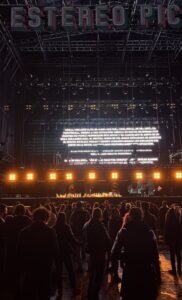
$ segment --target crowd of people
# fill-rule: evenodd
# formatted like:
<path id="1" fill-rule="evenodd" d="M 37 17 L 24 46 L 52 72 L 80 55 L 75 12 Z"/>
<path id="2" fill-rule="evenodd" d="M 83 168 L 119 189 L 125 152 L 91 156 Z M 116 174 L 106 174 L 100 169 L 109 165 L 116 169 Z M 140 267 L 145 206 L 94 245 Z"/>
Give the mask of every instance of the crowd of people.
<path id="1" fill-rule="evenodd" d="M 78 274 L 87 273 L 88 277 L 87 300 L 99 300 L 99 294 L 105 277 L 110 272 L 113 285 L 122 282 L 120 292 L 121 300 L 131 300 L 135 299 L 146 300 L 157 300 L 161 280 L 160 263 L 158 249 L 158 237 L 163 236 L 169 248 L 171 261 L 171 268 L 170 273 L 175 276 L 181 274 L 181 260 L 182 226 L 181 208 L 175 204 L 168 206 L 164 200 L 160 208 L 153 203 L 138 201 L 128 203 L 124 201 L 117 205 L 109 201 L 93 203 L 81 202 L 70 203 L 66 202 L 61 204 L 49 203 L 33 209 L 18 202 L 13 208 L 0 203 L 0 292 L 8 290 L 15 300 L 50 300 L 51 296 L 55 293 L 58 300 L 64 299 L 63 294 L 63 268 L 67 272 L 73 297 L 78 296 L 81 292 L 78 280 Z"/>

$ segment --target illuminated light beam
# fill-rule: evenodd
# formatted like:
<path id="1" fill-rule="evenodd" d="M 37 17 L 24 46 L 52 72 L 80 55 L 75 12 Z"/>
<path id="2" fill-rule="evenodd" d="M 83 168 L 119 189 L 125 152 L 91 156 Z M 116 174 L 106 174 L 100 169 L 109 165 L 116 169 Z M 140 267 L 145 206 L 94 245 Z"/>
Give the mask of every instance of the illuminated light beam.
<path id="1" fill-rule="evenodd" d="M 177 171 L 176 173 L 175 171 L 175 177 L 177 180 L 182 179 L 182 172 L 181 171 Z"/>
<path id="2" fill-rule="evenodd" d="M 65 174 L 65 178 L 68 182 L 69 181 L 73 180 L 73 173 L 70 172 Z"/>
<path id="3" fill-rule="evenodd" d="M 112 172 L 111 175 L 111 179 L 114 180 L 118 180 L 119 178 L 119 173 L 117 172 Z"/>
<path id="4" fill-rule="evenodd" d="M 95 180 L 96 178 L 96 173 L 94 172 L 89 172 L 88 175 L 88 179 L 91 180 Z"/>
<path id="5" fill-rule="evenodd" d="M 153 175 L 153 179 L 156 180 L 160 180 L 161 178 L 161 173 L 159 172 L 154 172 Z"/>
<path id="6" fill-rule="evenodd" d="M 50 172 L 48 176 L 49 180 L 52 181 L 56 181 L 57 179 L 57 173 L 55 172 Z"/>
<path id="7" fill-rule="evenodd" d="M 8 181 L 11 182 L 16 182 L 17 180 L 17 174 L 15 173 L 9 173 L 8 176 Z"/>
<path id="8" fill-rule="evenodd" d="M 135 178 L 138 179 L 142 180 L 143 178 L 143 173 L 141 172 L 136 172 L 135 174 Z"/>
<path id="9" fill-rule="evenodd" d="M 26 181 L 30 181 L 28 182 L 34 181 L 35 177 L 35 174 L 33 172 L 29 172 L 27 173 L 26 174 Z"/>

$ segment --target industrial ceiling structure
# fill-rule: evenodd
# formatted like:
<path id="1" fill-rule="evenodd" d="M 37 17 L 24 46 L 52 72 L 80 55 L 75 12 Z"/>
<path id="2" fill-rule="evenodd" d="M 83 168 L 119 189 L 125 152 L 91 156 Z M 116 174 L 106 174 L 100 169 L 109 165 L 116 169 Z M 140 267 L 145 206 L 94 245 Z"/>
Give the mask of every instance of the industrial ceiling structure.
<path id="1" fill-rule="evenodd" d="M 98 57 L 106 59 L 107 57 L 116 59 L 123 63 L 125 63 L 130 54 L 139 60 L 148 62 L 156 57 L 161 63 L 170 56 L 170 63 L 180 62 L 182 49 L 181 33 L 181 29 L 173 28 L 161 29 L 154 24 L 151 28 L 142 28 L 138 23 L 138 7 L 143 4 L 162 5 L 167 6 L 171 4 L 179 4 L 179 1 L 163 0 L 146 1 L 142 0 L 118 1 L 66 1 L 42 0 L 38 1 L 28 0 L 2 0 L 0 5 L 1 15 L 0 21 L 1 43 L 0 53 L 4 44 L 10 50 L 6 52 L 6 56 L 5 69 L 10 63 L 14 59 L 13 71 L 22 67 L 22 62 L 24 67 L 33 64 L 41 64 L 45 63 L 50 64 L 62 64 L 62 58 L 66 59 L 71 58 L 73 63 L 80 59 L 80 63 L 86 59 L 89 64 L 88 58 Z M 116 30 L 98 30 L 94 29 L 90 32 L 69 32 L 59 28 L 54 32 L 38 32 L 34 31 L 18 32 L 11 31 L 11 8 L 15 6 L 22 6 L 26 7 L 37 6 L 55 6 L 59 8 L 66 5 L 84 5 L 108 5 L 112 6 L 118 4 L 128 8 L 130 23 L 128 29 Z"/>
<path id="2" fill-rule="evenodd" d="M 97 123 L 97 127 L 110 127 L 114 124 L 129 126 L 154 126 L 159 129 L 162 137 L 160 143 L 165 140 L 160 152 L 167 148 L 167 155 L 181 148 L 181 109 L 181 93 L 182 79 L 181 75 L 182 57 L 182 33 L 180 28 L 161 28 L 154 23 L 150 28 L 141 28 L 138 22 L 138 9 L 142 4 L 153 5 L 180 5 L 180 1 L 162 0 L 146 1 L 142 0 L 118 1 L 95 1 L 25 0 L 2 0 L 0 4 L 0 71 L 1 113 L 4 119 L 13 118 L 14 122 L 9 122 L 7 134 L 16 140 L 14 148 L 22 151 L 15 151 L 15 160 L 24 164 L 25 156 L 33 162 L 33 155 L 37 153 L 46 164 L 46 155 L 55 156 L 61 148 L 59 144 L 61 134 L 65 128 L 72 128 Z M 59 8 L 73 5 L 94 7 L 98 5 L 107 5 L 111 7 L 115 5 L 121 5 L 128 10 L 130 22 L 128 28 L 124 29 L 110 30 L 95 29 L 88 31 L 69 32 L 60 27 L 55 31 L 14 31 L 11 27 L 11 8 L 22 6 L 26 9 L 34 6 L 46 7 L 53 6 Z M 69 160 L 68 155 L 64 151 L 64 158 Z M 166 131 L 171 132 L 168 139 Z M 0 136 L 4 143 L 5 137 Z M 12 127 L 16 129 L 12 133 Z"/>

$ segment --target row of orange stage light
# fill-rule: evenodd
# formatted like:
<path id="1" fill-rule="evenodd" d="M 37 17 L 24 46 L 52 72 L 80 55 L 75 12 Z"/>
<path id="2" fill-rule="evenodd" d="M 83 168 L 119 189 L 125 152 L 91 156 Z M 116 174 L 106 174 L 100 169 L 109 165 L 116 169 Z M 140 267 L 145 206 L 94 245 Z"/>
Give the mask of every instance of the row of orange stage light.
<path id="1" fill-rule="evenodd" d="M 68 171 L 70 172 L 49 171 L 44 178 L 44 180 L 51 182 L 62 181 L 70 181 L 70 182 L 78 179 L 74 172 Z M 36 172 L 30 171 L 32 172 L 27 172 L 21 175 L 16 172 L 10 172 L 6 174 L 6 182 L 13 183 L 20 181 L 33 182 L 37 181 L 38 179 Z M 159 181 L 166 178 L 165 177 L 162 172 L 158 171 L 155 171 L 151 173 L 146 175 L 144 172 L 140 171 L 136 171 L 132 173 L 132 179 L 139 180 L 144 180 L 148 178 L 158 181 Z M 99 177 L 99 173 L 95 171 L 91 171 L 86 173 L 82 179 L 83 180 L 93 181 L 103 179 Z M 109 179 L 113 181 L 123 180 L 125 179 L 122 173 L 117 171 L 113 171 L 108 173 L 107 179 Z M 182 180 L 182 171 L 173 171 L 172 175 L 170 179 Z"/>

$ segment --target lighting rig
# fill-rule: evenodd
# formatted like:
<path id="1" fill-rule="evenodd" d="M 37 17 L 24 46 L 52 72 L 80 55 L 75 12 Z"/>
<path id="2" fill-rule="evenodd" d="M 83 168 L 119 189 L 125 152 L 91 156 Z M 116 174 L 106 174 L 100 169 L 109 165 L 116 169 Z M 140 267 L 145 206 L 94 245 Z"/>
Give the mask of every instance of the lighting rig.
<path id="1" fill-rule="evenodd" d="M 70 183 L 79 181 L 82 182 L 95 182 L 106 181 L 119 182 L 133 180 L 136 182 L 141 182 L 146 181 L 149 179 L 155 182 L 160 182 L 176 180 L 177 181 L 182 182 L 182 169 L 178 169 L 160 170 L 146 170 L 148 171 L 134 169 L 127 172 L 126 170 L 122 170 L 118 169 L 113 171 L 113 169 L 102 172 L 98 169 L 90 170 L 85 171 L 80 174 L 74 170 L 75 171 L 57 170 L 53 170 L 45 172 L 42 176 L 37 176 L 38 172 L 32 171 L 30 172 L 20 173 L 17 171 L 11 171 L 5 174 L 4 177 L 5 183 L 13 184 L 22 183 L 38 183 L 45 182 L 54 183 L 65 182 Z"/>

